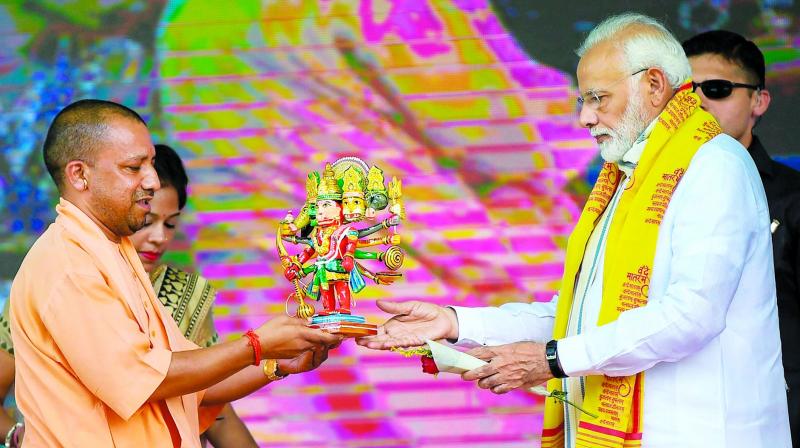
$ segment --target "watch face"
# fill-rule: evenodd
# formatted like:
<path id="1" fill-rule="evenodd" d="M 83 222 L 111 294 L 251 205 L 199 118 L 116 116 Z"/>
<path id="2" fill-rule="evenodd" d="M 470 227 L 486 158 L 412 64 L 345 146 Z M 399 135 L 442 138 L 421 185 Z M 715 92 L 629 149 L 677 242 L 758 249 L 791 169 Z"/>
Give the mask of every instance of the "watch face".
<path id="1" fill-rule="evenodd" d="M 557 359 L 557 346 L 554 340 L 546 344 L 545 349 L 546 358 L 548 361 Z"/>
<path id="2" fill-rule="evenodd" d="M 278 372 L 278 366 L 277 361 L 273 360 L 267 360 L 264 366 L 264 372 L 268 379 L 272 381 L 276 381 L 285 377 L 278 375 L 277 370 Z"/>

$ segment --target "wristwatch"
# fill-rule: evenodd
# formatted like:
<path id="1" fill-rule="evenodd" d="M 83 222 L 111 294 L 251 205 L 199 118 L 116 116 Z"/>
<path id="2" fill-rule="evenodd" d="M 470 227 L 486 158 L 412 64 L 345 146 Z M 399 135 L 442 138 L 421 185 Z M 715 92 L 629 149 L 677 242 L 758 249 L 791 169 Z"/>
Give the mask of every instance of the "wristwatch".
<path id="1" fill-rule="evenodd" d="M 552 340 L 547 342 L 545 346 L 545 356 L 548 363 L 549 368 L 552 374 L 556 378 L 566 378 L 567 376 L 561 367 L 558 361 L 557 344 L 557 340 Z"/>
<path id="2" fill-rule="evenodd" d="M 271 381 L 276 381 L 280 380 L 284 378 L 289 375 L 280 375 L 278 372 L 278 364 L 276 359 L 267 359 L 264 364 L 263 371 L 267 378 Z"/>

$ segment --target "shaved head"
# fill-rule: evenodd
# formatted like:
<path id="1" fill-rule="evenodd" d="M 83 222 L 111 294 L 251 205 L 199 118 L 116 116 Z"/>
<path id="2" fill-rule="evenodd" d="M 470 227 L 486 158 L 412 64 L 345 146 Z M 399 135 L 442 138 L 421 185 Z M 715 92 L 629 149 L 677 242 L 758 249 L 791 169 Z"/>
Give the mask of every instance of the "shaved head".
<path id="1" fill-rule="evenodd" d="M 146 125 L 143 119 L 134 111 L 125 106 L 109 101 L 90 99 L 86 99 L 72 103 L 60 111 L 56 116 L 50 126 L 43 147 L 44 161 L 49 173 L 59 190 L 63 192 L 64 176 L 64 168 L 70 161 L 79 160 L 91 165 L 96 155 L 96 151 L 106 139 L 112 121 L 122 118 Z"/>

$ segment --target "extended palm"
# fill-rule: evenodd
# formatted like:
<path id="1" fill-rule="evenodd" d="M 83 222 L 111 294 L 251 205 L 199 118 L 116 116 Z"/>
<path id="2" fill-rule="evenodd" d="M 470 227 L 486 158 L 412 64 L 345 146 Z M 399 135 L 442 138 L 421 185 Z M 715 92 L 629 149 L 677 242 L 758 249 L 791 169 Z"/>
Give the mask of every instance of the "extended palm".
<path id="1" fill-rule="evenodd" d="M 434 340 L 453 337 L 457 337 L 457 325 L 453 311 L 434 304 L 416 301 L 402 302 L 397 303 L 393 302 L 378 301 L 377 305 L 382 310 L 396 315 L 379 327 L 377 335 L 358 339 L 356 343 L 374 349 L 388 349 L 394 347 L 410 347 L 423 345 L 427 339 Z"/>

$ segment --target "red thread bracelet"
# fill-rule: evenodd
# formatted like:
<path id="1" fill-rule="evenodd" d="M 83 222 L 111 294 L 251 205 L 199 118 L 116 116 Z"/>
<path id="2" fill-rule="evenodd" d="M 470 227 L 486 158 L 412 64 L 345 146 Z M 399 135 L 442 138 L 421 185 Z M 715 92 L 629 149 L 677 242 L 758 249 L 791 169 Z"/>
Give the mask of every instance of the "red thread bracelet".
<path id="1" fill-rule="evenodd" d="M 253 347 L 254 356 L 255 362 L 252 364 L 256 366 L 260 365 L 261 359 L 261 350 L 259 336 L 251 329 L 244 334 L 249 340 L 248 345 Z"/>

